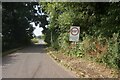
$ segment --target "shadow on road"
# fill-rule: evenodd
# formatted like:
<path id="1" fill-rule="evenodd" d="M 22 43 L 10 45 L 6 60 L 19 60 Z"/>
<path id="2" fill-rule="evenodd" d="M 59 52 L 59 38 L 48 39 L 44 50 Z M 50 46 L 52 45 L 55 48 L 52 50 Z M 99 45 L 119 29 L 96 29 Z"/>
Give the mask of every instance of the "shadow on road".
<path id="1" fill-rule="evenodd" d="M 16 60 L 19 60 L 14 58 L 18 56 L 16 55 L 11 54 L 11 55 L 6 56 L 2 58 L 2 66 L 6 66 L 4 65 L 10 64 L 16 62 Z"/>
<path id="2" fill-rule="evenodd" d="M 20 61 L 19 57 L 23 56 L 24 57 L 23 55 L 18 55 L 21 54 L 27 54 L 25 53 L 30 54 L 37 54 L 35 53 L 40 54 L 46 53 L 45 52 L 46 45 L 44 44 L 33 44 L 29 46 L 24 48 L 24 49 L 19 50 L 2 58 L 2 66 L 4 66 L 8 64 L 12 64 L 18 61 L 19 59 Z"/>
<path id="3" fill-rule="evenodd" d="M 74 75 L 64 69 L 57 64 L 47 55 L 45 51 L 46 45 L 44 44 L 35 44 L 30 46 L 29 46 L 25 48 L 14 53 L 4 57 L 3 60 L 2 72 L 3 78 L 70 78 L 68 77 L 73 78 L 74 76 Z"/>
<path id="4" fill-rule="evenodd" d="M 44 44 L 34 44 L 32 45 L 27 47 L 23 49 L 18 51 L 20 53 L 34 53 L 32 54 L 39 53 L 45 53 L 45 51 L 46 45 Z"/>

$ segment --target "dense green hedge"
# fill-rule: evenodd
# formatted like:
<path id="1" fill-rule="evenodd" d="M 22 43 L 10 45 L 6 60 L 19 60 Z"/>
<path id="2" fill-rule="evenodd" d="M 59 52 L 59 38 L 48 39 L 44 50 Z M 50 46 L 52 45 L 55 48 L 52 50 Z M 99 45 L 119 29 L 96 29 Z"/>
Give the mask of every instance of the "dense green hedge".
<path id="1" fill-rule="evenodd" d="M 120 3 L 84 3 L 76 2 L 72 3 L 68 2 L 60 3 L 54 2 L 56 3 L 49 3 L 45 2 L 47 3 L 39 3 L 42 5 L 44 12 L 48 14 L 50 18 L 49 24 L 47 29 L 45 32 L 45 41 L 49 44 L 53 44 L 51 45 L 54 49 L 59 50 L 63 50 L 64 53 L 71 55 L 75 55 L 78 57 L 86 57 L 101 63 L 103 63 L 110 66 L 111 67 L 118 68 L 118 61 L 120 57 L 119 55 L 120 31 L 120 22 L 119 24 L 120 16 Z M 76 47 L 72 47 L 71 49 L 71 42 L 69 42 L 69 32 L 70 26 L 80 26 L 80 41 L 78 42 Z M 50 34 L 53 33 L 52 35 Z"/>

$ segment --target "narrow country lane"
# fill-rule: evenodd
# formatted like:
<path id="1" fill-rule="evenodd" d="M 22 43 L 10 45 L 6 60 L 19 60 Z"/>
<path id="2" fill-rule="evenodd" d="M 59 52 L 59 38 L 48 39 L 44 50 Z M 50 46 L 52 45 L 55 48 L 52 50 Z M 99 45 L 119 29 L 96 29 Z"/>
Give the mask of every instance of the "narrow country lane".
<path id="1" fill-rule="evenodd" d="M 40 45 L 36 45 L 28 47 L 24 49 L 18 51 L 13 54 L 7 56 L 2 59 L 2 77 L 5 78 L 75 78 L 75 75 L 70 72 L 66 70 L 62 67 L 55 63 L 44 50 L 45 46 L 44 44 L 38 44 Z M 40 41 L 40 43 L 43 43 L 43 41 Z"/>

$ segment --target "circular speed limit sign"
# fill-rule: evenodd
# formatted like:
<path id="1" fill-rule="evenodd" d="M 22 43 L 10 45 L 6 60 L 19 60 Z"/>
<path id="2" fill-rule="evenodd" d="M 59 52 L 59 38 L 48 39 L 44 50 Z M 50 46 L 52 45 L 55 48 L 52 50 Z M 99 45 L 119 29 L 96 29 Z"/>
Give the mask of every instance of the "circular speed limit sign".
<path id="1" fill-rule="evenodd" d="M 71 27 L 70 33 L 74 36 L 78 35 L 79 33 L 79 29 L 77 27 L 73 27 L 72 29 Z"/>

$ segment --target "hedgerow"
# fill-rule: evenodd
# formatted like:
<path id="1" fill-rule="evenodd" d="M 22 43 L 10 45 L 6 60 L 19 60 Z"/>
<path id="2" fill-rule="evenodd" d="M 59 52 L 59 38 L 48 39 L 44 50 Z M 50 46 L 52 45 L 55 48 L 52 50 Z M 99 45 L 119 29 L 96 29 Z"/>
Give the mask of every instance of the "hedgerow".
<path id="1" fill-rule="evenodd" d="M 49 45 L 50 43 L 54 49 L 61 50 L 66 54 L 70 55 L 71 56 L 73 55 L 77 57 L 84 57 L 84 59 L 87 55 L 87 58 L 95 61 L 101 63 L 103 63 L 113 68 L 117 68 L 118 70 L 118 63 L 120 56 L 119 51 L 120 35 L 119 37 L 120 31 L 120 26 L 119 22 L 120 18 L 120 3 L 83 3 L 79 2 L 75 3 L 76 2 L 70 3 L 71 2 L 64 3 L 60 2 L 60 3 L 55 2 L 53 3 L 40 3 L 43 7 L 44 12 L 48 14 L 50 19 L 48 28 L 50 32 L 45 32 L 48 33 L 44 35 L 46 35 L 45 41 L 48 41 Z M 72 45 L 72 42 L 69 41 L 69 32 L 70 26 L 79 26 L 80 28 L 80 36 L 79 42 L 77 42 L 76 46 Z M 52 36 L 50 34 L 51 32 L 53 33 Z M 46 36 L 49 35 L 50 35 L 50 36 Z M 49 41 L 52 40 L 54 41 Z"/>

